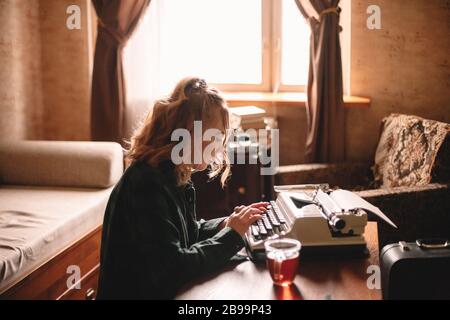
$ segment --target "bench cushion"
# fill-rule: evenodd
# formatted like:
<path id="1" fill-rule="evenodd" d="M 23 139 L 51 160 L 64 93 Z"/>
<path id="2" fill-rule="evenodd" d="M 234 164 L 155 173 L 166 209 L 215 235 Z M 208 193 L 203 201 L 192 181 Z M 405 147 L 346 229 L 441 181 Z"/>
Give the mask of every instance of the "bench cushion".
<path id="1" fill-rule="evenodd" d="M 111 186 L 117 182 L 123 172 L 123 151 L 119 144 L 111 142 L 49 141 L 12 141 L 0 143 L 0 184 L 79 187 L 106 188 Z"/>
<path id="2" fill-rule="evenodd" d="M 12 285 L 26 276 L 35 269 L 94 229 L 101 225 L 107 201 L 112 188 L 104 189 L 95 189 L 46 187 L 0 186 L 0 294 Z"/>

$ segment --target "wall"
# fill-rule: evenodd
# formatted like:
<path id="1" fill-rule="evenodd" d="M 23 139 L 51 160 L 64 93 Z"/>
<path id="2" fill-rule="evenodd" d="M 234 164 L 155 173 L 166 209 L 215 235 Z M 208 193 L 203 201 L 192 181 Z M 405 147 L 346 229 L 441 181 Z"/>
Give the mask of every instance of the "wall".
<path id="1" fill-rule="evenodd" d="M 306 135 L 306 125 L 307 121 L 306 108 L 286 106 L 279 106 L 275 113 L 278 120 L 280 147 L 279 146 L 280 158 L 280 165 L 286 165 L 302 163 L 304 162 L 304 158 Z"/>
<path id="2" fill-rule="evenodd" d="M 44 112 L 44 138 L 51 140 L 90 140 L 90 89 L 91 63 L 90 31 L 87 18 L 90 14 L 89 0 L 40 0 L 40 27 L 42 44 L 42 81 Z M 72 4 L 79 5 L 81 10 L 81 29 L 70 30 L 66 28 L 66 8 Z"/>
<path id="3" fill-rule="evenodd" d="M 347 157 L 351 160 L 372 160 L 378 139 L 380 122 L 383 117 L 391 113 L 413 114 L 450 123 L 450 3 L 445 0 L 411 0 L 407 1 L 391 0 L 352 0 L 352 30 L 351 89 L 353 95 L 370 96 L 373 102 L 369 109 L 354 109 L 347 112 L 346 138 L 347 144 Z M 366 8 L 372 4 L 379 5 L 381 9 L 382 30 L 367 30 L 366 25 Z"/>
<path id="4" fill-rule="evenodd" d="M 91 49 L 87 16 L 91 13 L 89 0 L 77 0 L 73 1 L 63 0 L 0 0 L 0 70 L 0 139 L 45 139 L 68 140 L 88 140 L 90 136 L 90 91 Z M 67 30 L 66 25 L 66 7 L 71 4 L 78 4 L 81 9 L 81 30 Z"/>
<path id="5" fill-rule="evenodd" d="M 43 108 L 43 102 L 41 82 L 40 45 L 41 46 L 39 27 L 39 9 L 38 2 L 25 0 L 0 0 L 0 123 L 0 139 L 14 139 L 41 138 L 43 134 L 42 122 Z"/>

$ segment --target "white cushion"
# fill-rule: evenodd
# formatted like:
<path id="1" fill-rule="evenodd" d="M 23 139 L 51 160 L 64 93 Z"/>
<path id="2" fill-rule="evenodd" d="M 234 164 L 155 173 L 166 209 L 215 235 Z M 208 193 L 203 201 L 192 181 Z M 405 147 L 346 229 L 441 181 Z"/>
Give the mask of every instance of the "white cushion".
<path id="1" fill-rule="evenodd" d="M 112 188 L 103 189 L 83 188 L 0 186 L 0 293 L 4 291 L 65 248 L 99 226 L 102 222 L 106 205 Z"/>
<path id="2" fill-rule="evenodd" d="M 11 185 L 29 185 L 52 186 L 81 187 L 106 188 L 111 186 L 119 180 L 123 171 L 123 151 L 119 143 L 108 142 L 55 141 L 13 141 L 0 143 L 0 183 Z"/>

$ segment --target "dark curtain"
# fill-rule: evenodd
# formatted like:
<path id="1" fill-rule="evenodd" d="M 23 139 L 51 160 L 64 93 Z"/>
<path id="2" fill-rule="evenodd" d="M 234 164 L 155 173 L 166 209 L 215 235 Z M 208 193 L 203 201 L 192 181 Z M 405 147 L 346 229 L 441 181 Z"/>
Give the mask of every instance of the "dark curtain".
<path id="1" fill-rule="evenodd" d="M 339 34 L 340 30 L 339 21 L 339 0 L 295 0 L 298 7 L 303 16 L 308 20 L 311 28 L 309 77 L 307 88 L 307 117 L 308 121 L 305 157 L 306 162 L 340 162 L 345 160 L 345 113 L 343 99 L 342 61 Z"/>
<path id="2" fill-rule="evenodd" d="M 139 20 L 143 15 L 150 3 L 150 0 L 92 0 L 96 12 L 98 17 L 98 30 L 96 44 L 92 82 L 91 105 L 91 136 L 92 140 L 101 141 L 114 141 L 122 143 L 125 119 L 125 90 L 122 60 L 122 56 L 123 48 L 134 30 Z"/>

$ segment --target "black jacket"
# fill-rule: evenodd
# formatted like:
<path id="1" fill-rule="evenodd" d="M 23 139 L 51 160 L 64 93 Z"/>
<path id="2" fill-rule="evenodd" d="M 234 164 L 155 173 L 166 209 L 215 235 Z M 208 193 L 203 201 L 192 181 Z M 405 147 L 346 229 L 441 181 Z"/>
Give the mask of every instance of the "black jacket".
<path id="1" fill-rule="evenodd" d="M 218 226 L 224 218 L 197 221 L 195 211 L 195 190 L 191 183 L 182 187 L 177 187 L 173 170 L 174 166 L 170 161 L 165 161 L 156 169 L 142 162 L 134 162 L 125 172 L 113 190 L 109 199 L 104 218 L 101 248 L 99 285 L 97 299 L 162 299 L 173 298 L 180 287 L 198 276 L 218 269 L 226 264 L 244 245 L 242 237 L 229 226 L 218 231 Z"/>

